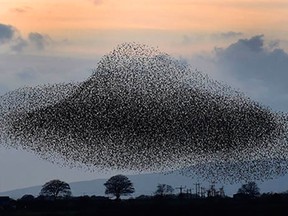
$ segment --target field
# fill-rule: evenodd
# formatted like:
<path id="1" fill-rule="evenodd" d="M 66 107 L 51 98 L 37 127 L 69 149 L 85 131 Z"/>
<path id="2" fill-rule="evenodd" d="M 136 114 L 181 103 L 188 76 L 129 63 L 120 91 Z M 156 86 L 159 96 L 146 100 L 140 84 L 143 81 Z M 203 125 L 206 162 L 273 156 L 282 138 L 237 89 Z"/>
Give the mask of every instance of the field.
<path id="1" fill-rule="evenodd" d="M 135 215 L 139 216 L 150 215 L 175 215 L 179 216 L 198 215 L 249 215 L 253 216 L 258 215 L 288 215 L 288 198 L 277 194 L 269 196 L 251 199 L 214 198 L 197 199 L 165 198 L 151 198 L 116 201 L 105 199 L 98 199 L 95 197 L 80 197 L 67 200 L 62 200 L 50 201 L 44 200 L 16 201 L 14 203 L 10 208 L 4 210 L 0 210 L 0 216 L 49 216 L 54 215 L 58 216 L 99 215 L 103 216 L 108 215 L 130 216 Z"/>

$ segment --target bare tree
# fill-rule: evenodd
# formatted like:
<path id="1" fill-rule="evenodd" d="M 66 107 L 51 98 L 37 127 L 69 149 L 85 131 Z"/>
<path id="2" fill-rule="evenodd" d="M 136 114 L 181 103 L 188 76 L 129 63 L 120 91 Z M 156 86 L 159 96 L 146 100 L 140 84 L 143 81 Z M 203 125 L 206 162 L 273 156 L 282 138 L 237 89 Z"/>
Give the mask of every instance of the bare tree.
<path id="1" fill-rule="evenodd" d="M 250 197 L 255 197 L 260 195 L 260 190 L 256 183 L 254 182 L 248 182 L 247 184 L 243 184 L 238 190 L 238 194 L 241 194 L 246 195 Z"/>
<path id="2" fill-rule="evenodd" d="M 135 191 L 133 184 L 126 176 L 122 175 L 116 175 L 107 180 L 107 182 L 103 185 L 106 187 L 105 194 L 111 194 L 115 196 L 116 198 L 116 200 L 120 200 L 120 196 L 122 195 L 125 196 L 134 193 Z"/>
<path id="3" fill-rule="evenodd" d="M 162 196 L 172 194 L 174 190 L 172 186 L 171 185 L 163 184 L 159 184 L 158 183 L 157 188 L 155 192 L 155 196 L 156 195 Z"/>
<path id="4" fill-rule="evenodd" d="M 43 185 L 41 191 L 40 190 L 40 195 L 44 196 L 48 196 L 53 198 L 56 199 L 59 197 L 67 197 L 71 196 L 71 189 L 68 183 L 64 182 L 65 181 L 55 180 L 51 180 Z"/>

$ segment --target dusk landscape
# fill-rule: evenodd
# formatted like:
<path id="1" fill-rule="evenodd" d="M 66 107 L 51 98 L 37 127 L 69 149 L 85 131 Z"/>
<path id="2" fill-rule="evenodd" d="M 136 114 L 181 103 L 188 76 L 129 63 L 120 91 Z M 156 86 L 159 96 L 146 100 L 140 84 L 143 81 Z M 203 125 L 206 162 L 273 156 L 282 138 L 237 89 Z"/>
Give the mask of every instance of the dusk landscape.
<path id="1" fill-rule="evenodd" d="M 159 211 L 176 214 L 180 208 L 183 215 L 195 215 L 206 206 L 211 206 L 202 214 L 207 215 L 220 210 L 225 215 L 262 214 L 271 215 L 273 211 L 285 215 L 287 211 L 284 204 L 288 199 L 288 107 L 287 81 L 288 57 L 288 36 L 287 25 L 288 3 L 283 0 L 272 1 L 228 0 L 165 0 L 118 1 L 110 0 L 77 0 L 45 1 L 20 0 L 10 1 L 0 0 L 0 171 L 0 214 L 15 215 L 87 215 L 111 215 L 118 211 L 120 215 L 153 214 Z"/>

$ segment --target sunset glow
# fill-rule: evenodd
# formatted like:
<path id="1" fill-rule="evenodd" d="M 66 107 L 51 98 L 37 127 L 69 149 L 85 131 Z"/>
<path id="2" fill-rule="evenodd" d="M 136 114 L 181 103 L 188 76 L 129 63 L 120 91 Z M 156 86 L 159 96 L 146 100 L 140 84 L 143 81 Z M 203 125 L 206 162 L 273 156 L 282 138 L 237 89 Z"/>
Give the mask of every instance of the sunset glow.
<path id="1" fill-rule="evenodd" d="M 202 31 L 203 32 L 222 31 L 234 29 L 239 30 L 253 31 L 256 27 L 263 30 L 281 30 L 288 21 L 287 13 L 288 5 L 287 1 L 273 1 L 273 7 L 271 1 L 223 0 L 210 1 L 186 0 L 157 0 L 159 1 L 145 0 L 140 1 L 130 0 L 117 1 L 109 0 L 103 0 L 96 4 L 92 1 L 88 0 L 83 1 L 75 0 L 63 0 L 59 1 L 53 0 L 45 0 L 39 1 L 25 0 L 5 1 L 1 0 L 1 6 L 2 22 L 13 25 L 25 32 L 33 31 L 50 32 L 63 35 L 70 31 L 79 31 L 87 29 L 161 29 Z"/>

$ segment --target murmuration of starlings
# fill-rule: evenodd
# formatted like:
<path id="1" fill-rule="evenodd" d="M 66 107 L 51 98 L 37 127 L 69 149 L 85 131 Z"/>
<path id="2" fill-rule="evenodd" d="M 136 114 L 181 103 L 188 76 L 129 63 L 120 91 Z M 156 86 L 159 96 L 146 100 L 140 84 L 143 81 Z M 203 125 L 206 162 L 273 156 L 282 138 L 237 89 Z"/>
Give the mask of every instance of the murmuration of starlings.
<path id="1" fill-rule="evenodd" d="M 288 165 L 287 126 L 287 114 L 274 112 L 269 108 L 252 100 L 244 94 L 221 82 L 216 81 L 167 54 L 146 45 L 133 43 L 125 43 L 118 46 L 99 61 L 91 76 L 85 82 L 53 84 L 21 88 L 7 93 L 0 97 L 0 116 L 1 144 L 23 149 L 35 153 L 45 159 L 61 164 L 84 167 L 91 169 L 121 169 L 139 172 L 148 171 L 164 172 L 178 169 L 182 174 L 199 176 L 208 179 L 235 182 L 245 180 L 267 179 L 286 174 Z"/>

